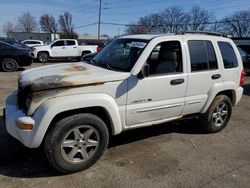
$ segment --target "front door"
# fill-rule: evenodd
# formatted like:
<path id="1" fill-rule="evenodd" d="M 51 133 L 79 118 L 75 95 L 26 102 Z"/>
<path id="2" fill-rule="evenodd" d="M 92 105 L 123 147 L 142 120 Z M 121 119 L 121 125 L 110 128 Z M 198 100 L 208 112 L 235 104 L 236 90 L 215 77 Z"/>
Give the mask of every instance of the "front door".
<path id="1" fill-rule="evenodd" d="M 65 46 L 65 42 L 64 40 L 61 40 L 57 41 L 52 44 L 51 45 L 51 53 L 52 57 L 60 57 L 67 56 L 67 52 Z"/>
<path id="2" fill-rule="evenodd" d="M 151 122 L 167 121 L 169 119 L 177 118 L 181 116 L 185 101 L 185 95 L 187 84 L 187 77 L 185 64 L 185 60 L 183 57 L 183 53 L 182 38 L 176 38 L 176 40 L 166 41 L 157 43 L 152 50 L 145 64 L 149 66 L 149 76 L 142 78 L 138 78 L 138 76 L 131 76 L 128 81 L 128 93 L 126 115 L 126 126 L 138 126 L 150 123 Z"/>

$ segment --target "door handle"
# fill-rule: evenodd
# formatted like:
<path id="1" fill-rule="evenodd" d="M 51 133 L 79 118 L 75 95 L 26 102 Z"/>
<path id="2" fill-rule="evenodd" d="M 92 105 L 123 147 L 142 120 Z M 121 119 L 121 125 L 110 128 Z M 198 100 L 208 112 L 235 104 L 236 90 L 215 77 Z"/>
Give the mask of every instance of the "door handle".
<path id="1" fill-rule="evenodd" d="M 74 47 L 72 48 L 76 48 L 78 47 Z"/>
<path id="2" fill-rule="evenodd" d="M 176 85 L 184 83 L 184 79 L 180 78 L 182 79 L 175 79 L 170 81 L 171 86 L 172 85 Z"/>
<path id="3" fill-rule="evenodd" d="M 65 47 L 62 47 L 62 49 L 65 49 Z"/>
<path id="4" fill-rule="evenodd" d="M 217 79 L 221 78 L 221 74 L 214 74 L 213 76 L 212 74 L 212 79 Z"/>

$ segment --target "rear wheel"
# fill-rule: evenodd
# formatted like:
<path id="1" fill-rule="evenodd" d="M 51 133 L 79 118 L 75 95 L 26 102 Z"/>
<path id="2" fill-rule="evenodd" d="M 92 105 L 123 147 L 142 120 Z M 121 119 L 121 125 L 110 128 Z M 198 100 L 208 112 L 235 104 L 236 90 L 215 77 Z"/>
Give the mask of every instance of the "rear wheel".
<path id="1" fill-rule="evenodd" d="M 6 72 L 11 72 L 17 70 L 18 66 L 16 60 L 12 58 L 6 58 L 2 60 L 1 65 L 2 70 Z"/>
<path id="2" fill-rule="evenodd" d="M 218 132 L 225 128 L 225 127 L 230 119 L 232 111 L 232 103 L 228 96 L 222 95 L 217 95 L 214 100 L 205 114 L 201 115 L 200 119 L 199 119 L 203 127 L 207 132 L 212 133 Z"/>
<path id="3" fill-rule="evenodd" d="M 49 131 L 45 139 L 45 152 L 51 165 L 58 171 L 62 173 L 72 173 L 80 171 L 88 168 L 94 164 L 102 155 L 106 149 L 108 144 L 109 137 L 108 130 L 104 122 L 98 117 L 94 115 L 90 114 L 77 114 L 65 118 L 56 123 L 54 127 Z"/>
<path id="4" fill-rule="evenodd" d="M 38 58 L 39 62 L 45 63 L 48 62 L 49 58 L 49 56 L 47 52 L 41 52 L 38 54 Z"/>

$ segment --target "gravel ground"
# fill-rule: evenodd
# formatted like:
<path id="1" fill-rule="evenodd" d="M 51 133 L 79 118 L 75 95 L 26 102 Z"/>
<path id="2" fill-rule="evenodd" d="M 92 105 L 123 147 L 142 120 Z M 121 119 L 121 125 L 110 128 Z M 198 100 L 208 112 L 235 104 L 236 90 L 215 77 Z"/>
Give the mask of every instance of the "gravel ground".
<path id="1" fill-rule="evenodd" d="M 74 187 L 105 187 L 109 188 L 116 187 L 193 187 L 250 187 L 250 122 L 250 77 L 246 77 L 246 81 L 244 95 L 239 103 L 233 110 L 233 114 L 229 124 L 222 132 L 215 134 L 206 134 L 201 130 L 199 126 L 190 121 L 183 121 L 168 123 L 130 131 L 121 134 L 110 139 L 109 148 L 101 159 L 92 167 L 85 171 L 70 175 L 60 175 L 51 168 L 47 161 L 43 152 L 43 148 L 33 149 L 29 149 L 24 147 L 17 141 L 9 136 L 6 132 L 3 121 L 2 113 L 0 111 L 0 188 L 7 188 L 28 187 L 36 188 L 59 187 L 63 188 Z M 18 76 L 22 70 L 12 73 L 6 73 L 0 72 L 0 78 L 1 82 L 0 87 L 0 107 L 3 107 L 6 96 L 16 89 Z M 35 63 L 31 66 L 41 66 L 41 64 Z"/>

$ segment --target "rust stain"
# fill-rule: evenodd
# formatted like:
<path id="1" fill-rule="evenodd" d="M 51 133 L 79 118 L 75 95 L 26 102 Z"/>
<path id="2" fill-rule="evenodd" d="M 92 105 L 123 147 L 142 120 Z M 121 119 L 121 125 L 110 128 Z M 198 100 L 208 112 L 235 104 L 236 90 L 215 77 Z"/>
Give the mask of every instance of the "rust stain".
<path id="1" fill-rule="evenodd" d="M 76 65 L 70 65 L 64 70 L 67 71 L 86 71 L 87 70 L 84 66 Z"/>

